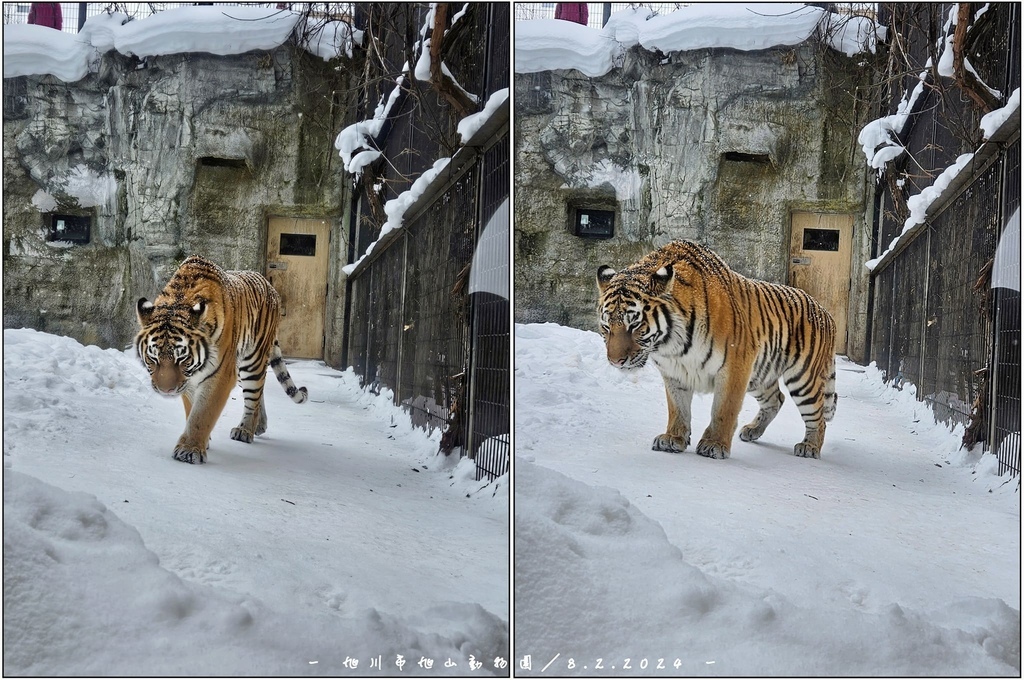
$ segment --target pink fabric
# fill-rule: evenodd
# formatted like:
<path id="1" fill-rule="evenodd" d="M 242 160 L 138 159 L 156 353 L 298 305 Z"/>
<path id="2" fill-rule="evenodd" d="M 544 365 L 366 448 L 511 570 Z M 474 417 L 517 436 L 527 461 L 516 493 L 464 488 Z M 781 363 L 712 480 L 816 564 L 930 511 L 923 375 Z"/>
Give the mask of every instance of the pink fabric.
<path id="1" fill-rule="evenodd" d="M 28 23 L 38 25 L 50 27 L 58 30 L 62 30 L 62 14 L 60 3 L 32 3 L 28 18 Z"/>
<path id="2" fill-rule="evenodd" d="M 555 19 L 570 21 L 584 25 L 587 25 L 589 13 L 587 3 L 556 3 Z"/>

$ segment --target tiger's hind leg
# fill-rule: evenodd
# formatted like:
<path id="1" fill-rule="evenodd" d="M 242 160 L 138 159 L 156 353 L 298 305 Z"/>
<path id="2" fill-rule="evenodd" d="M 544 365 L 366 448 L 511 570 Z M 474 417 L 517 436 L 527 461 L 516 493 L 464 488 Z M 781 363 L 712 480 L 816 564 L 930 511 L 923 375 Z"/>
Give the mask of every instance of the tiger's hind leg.
<path id="1" fill-rule="evenodd" d="M 260 400 L 260 409 L 259 418 L 255 432 L 255 435 L 259 436 L 265 433 L 267 426 L 267 417 L 265 405 L 265 400 Z"/>
<path id="2" fill-rule="evenodd" d="M 793 448 L 795 456 L 819 459 L 825 431 L 825 379 L 821 375 L 812 375 L 799 375 L 786 380 L 787 387 L 805 423 L 805 438 Z"/>
<path id="3" fill-rule="evenodd" d="M 835 381 L 836 373 L 834 355 L 829 364 L 827 371 L 828 374 L 825 380 L 824 389 L 824 410 L 823 417 L 826 422 L 830 422 L 834 417 L 838 401 L 838 397 L 835 387 Z"/>
<path id="4" fill-rule="evenodd" d="M 762 436 L 767 426 L 772 422 L 779 412 L 785 399 L 777 379 L 769 385 L 763 386 L 752 391 L 753 395 L 758 402 L 760 409 L 753 421 L 746 425 L 740 430 L 739 436 L 742 441 L 755 441 Z"/>
<path id="5" fill-rule="evenodd" d="M 267 372 L 267 360 L 266 356 L 259 357 L 264 353 L 258 352 L 248 357 L 248 362 L 241 366 L 239 370 L 239 383 L 242 388 L 244 399 L 244 411 L 241 423 L 230 432 L 230 439 L 247 443 L 252 443 L 254 436 L 265 433 L 267 421 L 264 400 L 264 388 Z"/>

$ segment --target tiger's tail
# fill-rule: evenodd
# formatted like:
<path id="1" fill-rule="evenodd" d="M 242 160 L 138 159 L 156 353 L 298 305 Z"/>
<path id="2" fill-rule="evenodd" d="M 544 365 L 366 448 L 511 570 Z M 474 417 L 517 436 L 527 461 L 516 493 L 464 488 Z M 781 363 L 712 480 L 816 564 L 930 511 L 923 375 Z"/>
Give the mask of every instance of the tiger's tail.
<path id="1" fill-rule="evenodd" d="M 275 339 L 271 353 L 271 357 L 270 365 L 273 370 L 278 381 L 291 399 L 296 403 L 300 404 L 306 402 L 308 398 L 307 388 L 303 386 L 297 388 L 288 371 L 280 348 L 279 342 Z"/>
<path id="2" fill-rule="evenodd" d="M 826 370 L 828 372 L 824 388 L 823 418 L 827 422 L 832 420 L 835 414 L 838 398 L 835 387 L 835 379 L 836 375 L 835 362 L 835 357 L 833 355 Z"/>

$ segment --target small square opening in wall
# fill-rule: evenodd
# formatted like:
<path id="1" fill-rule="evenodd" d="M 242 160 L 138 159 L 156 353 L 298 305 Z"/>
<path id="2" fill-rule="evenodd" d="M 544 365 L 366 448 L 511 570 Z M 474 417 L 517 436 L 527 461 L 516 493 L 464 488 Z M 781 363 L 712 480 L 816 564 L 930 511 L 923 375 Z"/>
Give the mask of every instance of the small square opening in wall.
<path id="1" fill-rule="evenodd" d="M 614 225 L 615 211 L 583 208 L 575 208 L 574 231 L 575 235 L 585 238 L 610 238 L 614 236 Z"/>
<path id="2" fill-rule="evenodd" d="M 85 216 L 58 214 L 52 214 L 47 240 L 53 242 L 69 242 L 77 244 L 88 244 L 90 240 L 91 224 L 91 216 Z"/>
<path id="3" fill-rule="evenodd" d="M 803 236 L 803 250 L 830 251 L 834 252 L 839 250 L 839 230 L 827 229 L 804 229 Z"/>
<path id="4" fill-rule="evenodd" d="M 316 256 L 316 234 L 302 234 L 282 233 L 280 237 L 279 251 L 280 255 L 299 256 Z"/>

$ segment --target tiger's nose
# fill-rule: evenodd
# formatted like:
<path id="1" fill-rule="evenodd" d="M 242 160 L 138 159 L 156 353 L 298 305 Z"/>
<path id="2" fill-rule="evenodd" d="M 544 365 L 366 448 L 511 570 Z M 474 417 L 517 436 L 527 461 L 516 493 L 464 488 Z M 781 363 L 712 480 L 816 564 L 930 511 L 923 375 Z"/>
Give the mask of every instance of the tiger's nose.
<path id="1" fill-rule="evenodd" d="M 178 383 L 176 372 L 173 367 L 167 366 L 162 363 L 157 369 L 153 377 L 153 383 L 155 388 L 159 391 L 166 394 L 173 394 L 177 391 Z"/>

